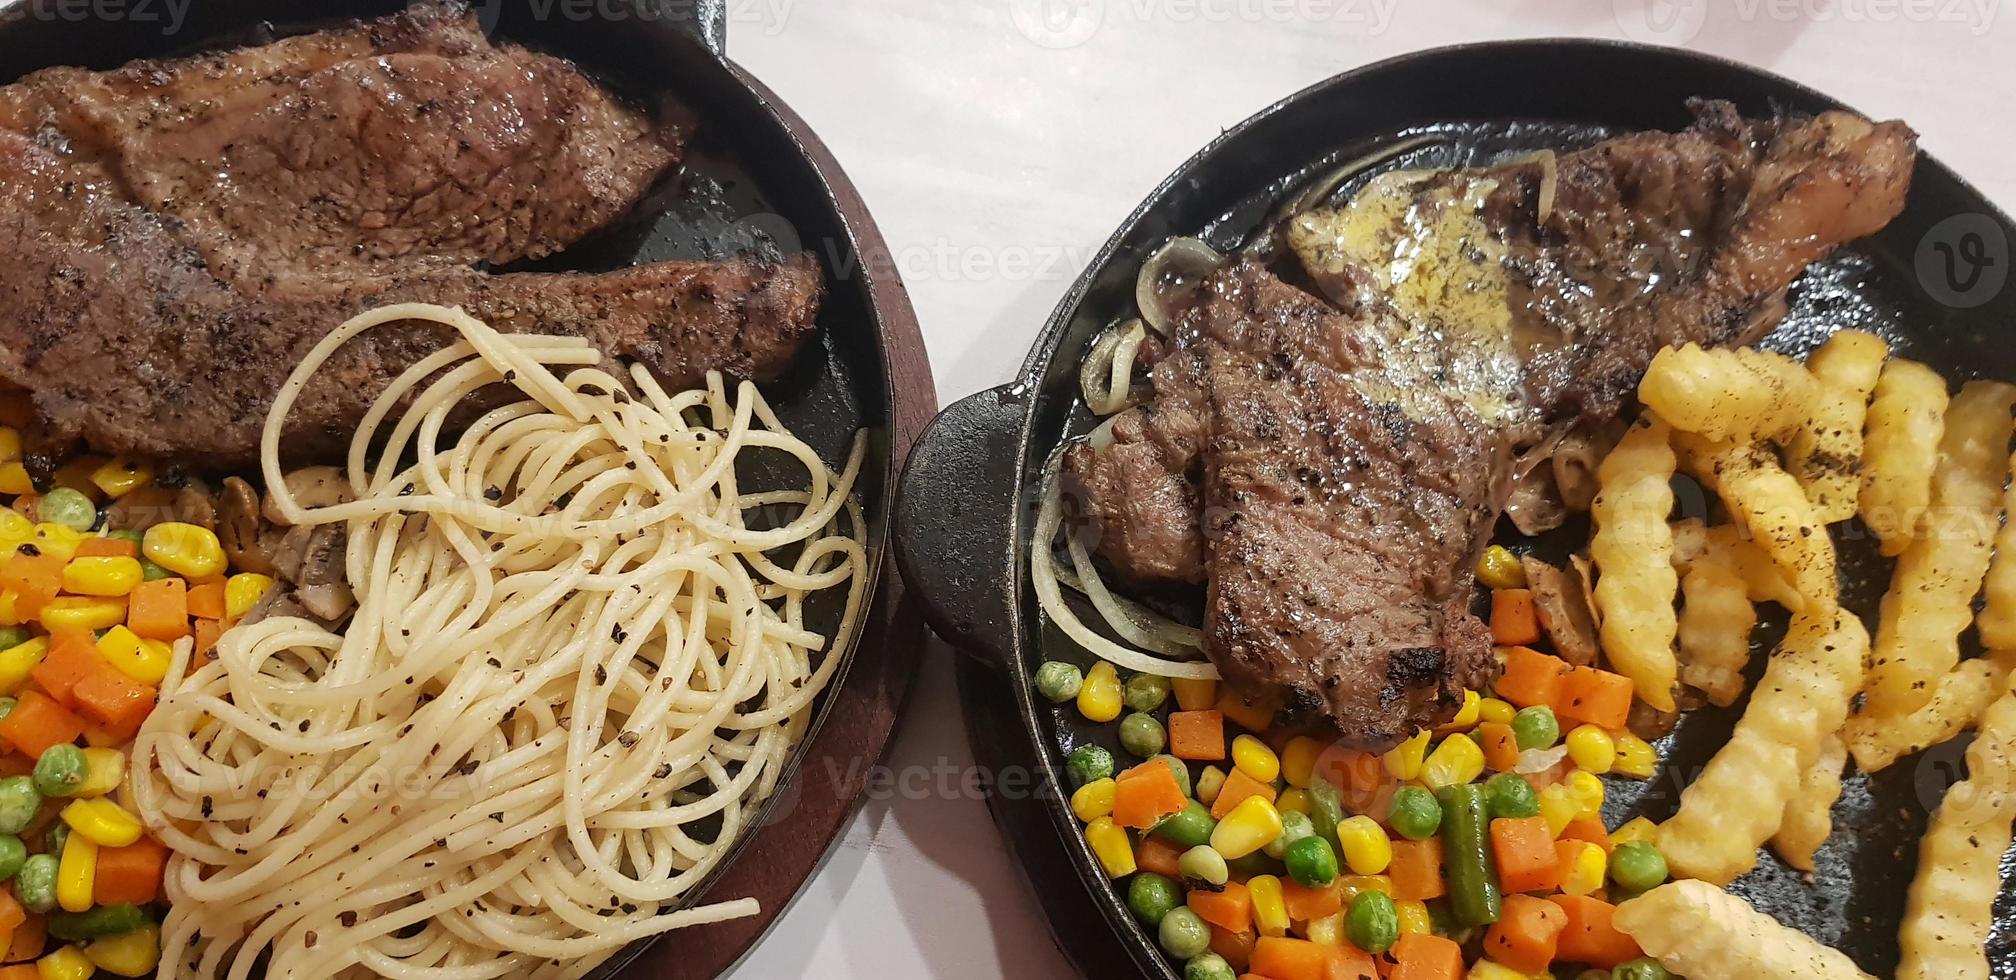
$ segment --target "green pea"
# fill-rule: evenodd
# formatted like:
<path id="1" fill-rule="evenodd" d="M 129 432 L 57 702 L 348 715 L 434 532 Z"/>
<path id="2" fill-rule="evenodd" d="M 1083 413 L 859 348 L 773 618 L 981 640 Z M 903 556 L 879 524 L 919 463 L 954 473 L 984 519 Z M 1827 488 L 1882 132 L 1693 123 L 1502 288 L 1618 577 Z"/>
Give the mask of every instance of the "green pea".
<path id="1" fill-rule="evenodd" d="M 1610 877 L 1625 890 L 1642 893 L 1663 884 L 1669 876 L 1668 863 L 1659 849 L 1649 842 L 1633 841 L 1615 846 L 1610 858 Z"/>
<path id="2" fill-rule="evenodd" d="M 17 699 L 12 697 L 0 697 L 0 720 L 4 720 L 4 718 L 11 714 L 18 705 Z"/>
<path id="3" fill-rule="evenodd" d="M 61 857 L 71 833 L 71 828 L 63 821 L 59 819 L 51 824 L 45 833 L 45 852 Z"/>
<path id="4" fill-rule="evenodd" d="M 1674 975 L 1655 959 L 1647 957 L 1630 961 L 1619 966 L 1611 974 L 1612 980 L 1673 980 Z"/>
<path id="5" fill-rule="evenodd" d="M 1137 712 L 1152 712 L 1161 707 L 1170 695 L 1171 683 L 1167 678 L 1149 674 L 1136 674 L 1126 682 L 1123 698 L 1128 709 Z"/>
<path id="6" fill-rule="evenodd" d="M 66 487 L 58 487 L 43 496 L 39 504 L 39 516 L 42 521 L 60 525 L 80 532 L 90 530 L 97 522 L 97 512 L 94 503 L 80 491 Z"/>
<path id="7" fill-rule="evenodd" d="M 1284 860 L 1288 846 L 1303 838 L 1315 836 L 1313 824 L 1306 814 L 1293 811 L 1280 812 L 1282 827 L 1281 835 L 1262 847 L 1267 856 L 1276 860 Z"/>
<path id="8" fill-rule="evenodd" d="M 31 638 L 30 631 L 20 626 L 6 626 L 0 628 L 0 650 L 8 649 L 26 642 Z"/>
<path id="9" fill-rule="evenodd" d="M 1346 918 L 1346 931 L 1351 942 L 1361 950 L 1376 955 L 1384 953 L 1397 942 L 1399 930 L 1396 906 L 1390 897 L 1381 892 L 1368 890 L 1357 895 L 1352 902 Z"/>
<path id="10" fill-rule="evenodd" d="M 1110 777 L 1114 774 L 1115 766 L 1112 754 L 1104 747 L 1093 744 L 1085 744 L 1072 751 L 1067 761 L 1067 766 L 1074 785 L 1079 786 Z"/>
<path id="11" fill-rule="evenodd" d="M 1182 903 L 1182 894 L 1177 885 L 1168 878 L 1148 872 L 1140 872 L 1133 877 L 1129 884 L 1127 899 L 1129 909 L 1145 926 L 1158 926 L 1163 917 Z"/>
<path id="12" fill-rule="evenodd" d="M 1187 764 L 1173 755 L 1163 754 L 1155 757 L 1165 762 L 1170 768 L 1184 796 L 1189 797 L 1193 792 L 1193 786 L 1191 777 Z"/>
<path id="13" fill-rule="evenodd" d="M 1161 820 L 1150 830 L 1150 834 L 1182 847 L 1194 847 L 1208 843 L 1217 826 L 1217 822 L 1200 802 L 1191 799 L 1184 809 Z"/>
<path id="14" fill-rule="evenodd" d="M 1145 758 L 1152 757 L 1162 752 L 1166 745 L 1166 735 L 1163 725 L 1152 716 L 1146 713 L 1136 712 L 1123 717 L 1119 727 L 1119 739 L 1124 750 L 1135 756 Z"/>
<path id="15" fill-rule="evenodd" d="M 1248 877 L 1258 874 L 1273 874 L 1280 871 L 1279 863 L 1267 857 L 1263 850 L 1257 850 L 1242 858 L 1227 860 L 1228 868 L 1234 876 Z"/>
<path id="16" fill-rule="evenodd" d="M 1543 705 L 1525 708 L 1517 712 L 1512 723 L 1516 744 L 1520 750 L 1547 749 L 1557 744 L 1561 734 L 1559 724 L 1552 709 Z"/>
<path id="17" fill-rule="evenodd" d="M 1178 959 L 1187 959 L 1200 955 L 1208 950 L 1210 939 L 1209 928 L 1195 912 L 1186 907 L 1178 907 L 1168 912 L 1159 922 L 1158 937 L 1162 948 L 1170 955 Z"/>
<path id="18" fill-rule="evenodd" d="M 1227 863 L 1220 853 L 1208 845 L 1199 845 L 1186 850 L 1178 859 L 1178 870 L 1187 885 L 1215 891 L 1223 888 L 1229 879 L 1229 869 Z"/>
<path id="19" fill-rule="evenodd" d="M 87 766 L 81 749 L 72 744 L 60 743 L 45 750 L 34 767 L 32 777 L 35 789 L 45 797 L 66 797 L 72 795 L 85 778 Z"/>
<path id="20" fill-rule="evenodd" d="M 57 902 L 56 887 L 59 865 L 58 858 L 49 854 L 38 854 L 27 857 L 15 878 L 13 885 L 16 897 L 29 912 L 45 913 L 55 909 Z"/>
<path id="21" fill-rule="evenodd" d="M 1295 841 L 1287 848 L 1284 863 L 1289 874 L 1297 883 L 1309 888 L 1324 888 L 1337 879 L 1338 872 L 1338 861 L 1335 852 L 1328 842 L 1319 837 L 1309 836 Z"/>
<path id="22" fill-rule="evenodd" d="M 1540 815 L 1539 797 L 1530 782 L 1515 773 L 1499 773 L 1486 782 L 1485 789 L 1490 810 L 1494 818 L 1529 818 Z"/>
<path id="23" fill-rule="evenodd" d="M 1184 980 L 1237 980 L 1237 973 L 1221 955 L 1207 952 L 1189 960 L 1185 967 Z"/>
<path id="24" fill-rule="evenodd" d="M 172 573 L 142 555 L 137 559 L 142 569 L 144 581 L 156 581 L 171 577 Z"/>
<path id="25" fill-rule="evenodd" d="M 1442 821 L 1442 807 L 1429 790 L 1415 786 L 1404 786 L 1393 795 L 1388 820 L 1389 824 L 1395 832 L 1410 840 L 1419 841 L 1435 836 Z"/>
<path id="26" fill-rule="evenodd" d="M 0 835 L 0 882 L 12 879 L 21 869 L 27 857 L 26 846 L 17 835 Z"/>
<path id="27" fill-rule="evenodd" d="M 0 777 L 0 833 L 19 834 L 33 822 L 39 811 L 42 799 L 29 776 Z"/>
<path id="28" fill-rule="evenodd" d="M 1034 686 L 1039 695 L 1052 703 L 1064 703 L 1076 697 L 1083 683 L 1083 675 L 1079 668 L 1069 663 L 1052 661 L 1043 663 L 1036 672 Z"/>

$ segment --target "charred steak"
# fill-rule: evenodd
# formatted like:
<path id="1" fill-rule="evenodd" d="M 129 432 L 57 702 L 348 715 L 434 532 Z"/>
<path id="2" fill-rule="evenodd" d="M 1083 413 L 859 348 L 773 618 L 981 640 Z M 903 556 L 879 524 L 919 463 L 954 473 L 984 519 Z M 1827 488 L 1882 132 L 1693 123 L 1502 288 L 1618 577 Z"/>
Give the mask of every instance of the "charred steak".
<path id="1" fill-rule="evenodd" d="M 1496 669 L 1488 632 L 1471 613 L 1473 562 L 1503 508 L 1516 455 L 1545 451 L 1547 434 L 1621 412 L 1652 355 L 1670 343 L 1748 343 L 1776 320 L 1785 290 L 1807 265 L 1842 243 L 1876 232 L 1902 209 L 1916 150 L 1908 128 L 1835 113 L 1805 120 L 1745 123 L 1724 103 L 1699 103 L 1695 127 L 1681 134 L 1635 134 L 1554 158 L 1478 170 L 1403 175 L 1366 189 L 1349 208 L 1298 216 L 1290 236 L 1317 297 L 1247 260 L 1229 264 L 1210 277 L 1174 330 L 1174 347 L 1151 370 L 1154 399 L 1113 419 L 1104 449 L 1076 445 L 1064 457 L 1065 476 L 1107 563 L 1133 582 L 1205 582 L 1205 629 L 1209 655 L 1235 685 L 1274 690 L 1300 719 L 1328 718 L 1349 742 L 1378 749 L 1452 716 L 1465 688 L 1481 687 Z M 1379 208 L 1440 229 L 1449 241 L 1393 241 Z M 1379 261 L 1409 248 L 1411 279 Z"/>

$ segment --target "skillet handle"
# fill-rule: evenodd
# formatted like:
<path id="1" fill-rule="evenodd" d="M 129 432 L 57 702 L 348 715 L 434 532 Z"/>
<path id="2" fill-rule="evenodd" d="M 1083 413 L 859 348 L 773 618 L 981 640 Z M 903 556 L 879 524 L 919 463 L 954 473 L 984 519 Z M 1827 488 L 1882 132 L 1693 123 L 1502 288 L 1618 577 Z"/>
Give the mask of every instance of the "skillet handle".
<path id="1" fill-rule="evenodd" d="M 997 666 L 1008 661 L 1011 616 L 1010 519 L 1017 505 L 1016 440 L 1026 414 L 1026 401 L 1016 385 L 988 389 L 952 404 L 933 420 L 913 446 L 900 482 L 893 527 L 895 554 L 906 583 L 921 599 L 927 623 L 947 642 Z"/>

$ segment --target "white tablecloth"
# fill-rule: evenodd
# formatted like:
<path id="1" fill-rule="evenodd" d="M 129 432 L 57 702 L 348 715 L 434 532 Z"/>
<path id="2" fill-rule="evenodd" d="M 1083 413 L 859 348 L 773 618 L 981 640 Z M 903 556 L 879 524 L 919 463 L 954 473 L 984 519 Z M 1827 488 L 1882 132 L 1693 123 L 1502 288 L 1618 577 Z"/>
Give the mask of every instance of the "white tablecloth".
<path id="1" fill-rule="evenodd" d="M 1923 134 L 1923 144 L 2007 209 L 2016 205 L 2016 13 L 1997 0 L 974 0 L 731 0 L 730 55 L 771 86 L 818 130 L 864 193 L 911 288 L 944 402 L 1008 380 L 1058 298 L 1115 226 L 1167 173 L 1219 132 L 1281 97 L 1345 69 L 1427 46 L 1513 37 L 1573 35 L 1676 43 L 1760 65 L 1814 86 L 1877 116 L 1903 116 Z M 735 976 L 740 980 L 800 977 L 922 978 L 1057 977 L 1070 975 L 979 800 L 937 788 L 970 760 L 944 650 L 933 650 L 892 758 L 913 791 L 870 801 L 828 866 Z"/>

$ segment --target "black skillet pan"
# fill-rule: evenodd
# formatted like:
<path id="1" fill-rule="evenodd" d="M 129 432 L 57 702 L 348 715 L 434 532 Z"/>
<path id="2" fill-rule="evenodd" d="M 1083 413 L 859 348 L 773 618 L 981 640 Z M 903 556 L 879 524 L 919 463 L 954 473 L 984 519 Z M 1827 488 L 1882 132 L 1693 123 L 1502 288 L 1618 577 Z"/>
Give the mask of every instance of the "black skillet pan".
<path id="1" fill-rule="evenodd" d="M 784 422 L 831 462 L 844 459 L 857 430 L 871 437 L 857 493 L 867 519 L 875 600 L 851 648 L 828 653 L 846 658 L 771 802 L 724 862 L 688 899 L 756 897 L 764 909 L 757 917 L 689 929 L 630 947 L 590 975 L 599 979 L 621 972 L 665 978 L 703 978 L 725 973 L 758 941 L 816 871 L 863 798 L 863 773 L 883 755 L 922 647 L 922 625 L 893 575 L 880 574 L 896 479 L 909 447 L 938 405 L 913 310 L 895 275 L 857 257 L 887 251 L 857 192 L 823 145 L 771 92 L 722 56 L 726 16 L 723 0 L 471 0 L 492 36 L 567 56 L 620 94 L 650 105 L 668 96 L 698 117 L 698 131 L 683 165 L 658 185 L 628 220 L 535 266 L 548 271 L 603 270 L 651 260 L 711 258 L 744 251 L 812 251 L 825 265 L 828 287 L 817 334 L 791 372 L 763 390 Z M 28 0 L 0 7 L 0 83 L 53 64 L 111 68 L 131 60 L 257 43 L 355 17 L 379 16 L 403 8 L 403 0 L 199 0 L 119 0 L 101 4 Z M 763 466 L 754 463 L 741 474 L 746 486 L 764 483 Z M 829 632 L 840 615 L 836 604 L 814 615 Z"/>
<path id="2" fill-rule="evenodd" d="M 1756 69 L 1679 50 L 1551 39 L 1457 47 L 1410 55 L 1344 74 L 1289 97 L 1228 132 L 1182 166 L 1129 217 L 1057 308 L 1015 382 L 956 402 L 927 430 L 905 474 L 897 521 L 897 547 L 905 575 L 925 596 L 928 620 L 942 636 L 973 654 L 959 669 L 970 730 L 983 765 L 1032 766 L 1044 791 L 1031 798 L 994 798 L 992 810 L 1044 902 L 1060 942 L 1089 976 L 1175 977 L 1096 867 L 1059 783 L 1065 753 L 1095 740 L 1120 753 L 1111 730 L 1031 697 L 1032 670 L 1045 658 L 1092 662 L 1045 623 L 1028 583 L 1029 533 L 1046 455 L 1062 439 L 1084 433 L 1093 422 L 1080 399 L 1076 370 L 1093 334 L 1133 306 L 1135 276 L 1145 256 L 1173 235 L 1196 235 L 1229 252 L 1263 219 L 1272 205 L 1309 179 L 1403 136 L 1433 131 L 1447 141 L 1380 167 L 1469 164 L 1543 148 L 1570 148 L 1619 131 L 1683 128 L 1690 95 L 1734 100 L 1748 116 L 1839 108 L 1822 94 Z M 1934 159 L 1923 158 L 1906 213 L 1881 234 L 1812 269 L 1792 294 L 1792 312 L 1766 345 L 1802 353 L 1840 326 L 1873 329 L 1957 382 L 1978 375 L 2016 379 L 2016 351 L 2007 346 L 2007 323 L 2016 322 L 2016 289 L 2003 288 L 2015 227 L 1974 189 Z M 1811 883 L 1770 857 L 1734 888 L 1780 919 L 1848 952 L 1868 971 L 1887 976 L 1897 961 L 1896 929 L 1927 813 L 1959 772 L 1962 740 L 1900 763 L 1876 777 L 1851 777 Z M 1726 739 L 1741 706 L 1697 712 L 1660 745 L 1663 774 L 1650 782 L 1612 781 L 1606 818 L 1612 826 L 1636 814 L 1664 820 L 1678 804 L 1679 774 L 1694 772 Z M 1859 526 L 1839 532 L 1846 603 L 1871 620 L 1889 574 Z M 1991 950 L 1998 977 L 2016 975 L 2004 927 Z M 1760 649 L 1776 638 L 1768 625 L 1757 638 Z"/>

